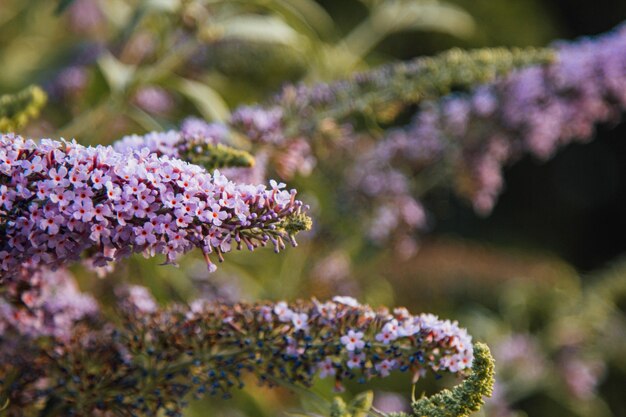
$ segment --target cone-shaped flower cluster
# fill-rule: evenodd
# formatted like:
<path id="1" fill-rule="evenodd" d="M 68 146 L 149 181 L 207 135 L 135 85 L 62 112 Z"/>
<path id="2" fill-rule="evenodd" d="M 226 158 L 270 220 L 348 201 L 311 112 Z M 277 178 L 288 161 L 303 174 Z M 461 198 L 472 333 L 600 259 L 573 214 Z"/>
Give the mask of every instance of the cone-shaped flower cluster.
<path id="1" fill-rule="evenodd" d="M 175 416 L 184 405 L 184 396 L 188 394 L 229 396 L 233 388 L 242 387 L 244 374 L 251 373 L 270 386 L 282 383 L 309 386 L 316 376 L 333 378 L 339 388 L 342 381 L 352 379 L 363 382 L 374 377 L 385 377 L 395 370 L 410 372 L 416 377 L 429 370 L 466 375 L 473 364 L 473 349 L 470 336 L 456 324 L 430 315 L 411 316 L 405 309 L 397 309 L 390 313 L 386 309 L 374 310 L 348 297 L 338 297 L 328 302 L 267 303 L 226 305 L 217 303 L 195 302 L 190 307 L 176 306 L 163 310 L 158 307 L 144 287 L 130 287 L 120 296 L 124 317 L 123 326 L 95 331 L 78 326 L 71 341 L 58 344 L 46 353 L 28 371 L 20 369 L 20 359 L 27 353 L 20 350 L 13 352 L 14 360 L 5 362 L 6 375 L 16 375 L 12 385 L 3 384 L 0 377 L 0 394 L 11 399 L 10 406 L 26 405 L 25 399 L 55 402 L 64 415 L 89 415 L 97 410 L 155 415 L 160 410 Z"/>
<path id="2" fill-rule="evenodd" d="M 392 370 L 413 371 L 415 378 L 427 370 L 457 373 L 471 367 L 473 355 L 471 337 L 455 323 L 427 314 L 412 317 L 406 309 L 400 308 L 390 312 L 385 309 L 376 310 L 360 304 L 352 297 L 336 297 L 330 302 L 299 302 L 291 305 L 284 302 L 247 305 L 222 306 L 199 302 L 193 304 L 191 312 L 185 314 L 183 328 L 191 329 L 207 347 L 220 343 L 226 351 L 253 345 L 255 370 L 263 380 L 281 380 L 308 385 L 316 374 L 322 377 L 331 377 L 339 381 L 346 379 L 367 380 L 372 377 L 386 377 Z M 229 363 L 241 363 L 251 358 L 247 352 L 238 357 L 231 355 L 228 360 L 220 361 L 218 368 L 225 371 L 229 370 Z M 168 322 L 172 319 L 171 312 L 165 317 Z M 158 314 L 156 323 L 164 319 Z"/>
<path id="3" fill-rule="evenodd" d="M 246 113 L 251 121 L 262 120 L 264 124 L 256 123 L 256 132 L 262 126 L 275 131 L 284 123 L 288 135 L 297 129 L 300 134 L 317 135 L 320 129 L 314 122 L 321 123 L 330 119 L 339 123 L 347 121 L 352 117 L 362 115 L 387 123 L 393 121 L 403 108 L 427 100 L 436 99 L 453 91 L 467 90 L 478 84 L 493 81 L 519 68 L 552 62 L 555 54 L 551 49 L 521 48 L 486 48 L 468 51 L 453 49 L 432 57 L 421 57 L 405 62 L 392 63 L 366 72 L 358 73 L 349 78 L 328 84 L 320 83 L 313 85 L 287 85 L 280 94 L 273 99 L 274 108 L 269 108 L 263 116 L 259 111 Z M 263 136 L 259 131 L 258 136 Z"/>
<path id="4" fill-rule="evenodd" d="M 270 241 L 276 251 L 285 247 L 285 238 L 295 245 L 294 234 L 311 225 L 302 203 L 294 198 L 297 192 L 281 190 L 285 185 L 272 182 L 272 186 L 234 184 L 217 171 L 212 175 L 198 166 L 164 156 L 160 158 L 146 150 L 120 153 L 109 147 L 84 147 L 73 142 L 61 142 L 44 139 L 39 143 L 10 134 L 0 136 L 0 270 L 3 278 L 16 275 L 24 263 L 53 269 L 74 260 L 86 251 L 95 266 L 102 266 L 135 252 L 142 252 L 147 256 L 164 253 L 167 263 L 174 263 L 179 255 L 197 247 L 201 249 L 211 270 L 215 268 L 208 255 L 215 252 L 219 259 L 234 246 L 239 249 L 244 245 L 251 250 Z"/>
<path id="5" fill-rule="evenodd" d="M 516 71 L 489 84 L 482 85 L 467 93 L 459 92 L 420 105 L 412 123 L 403 128 L 389 131 L 384 138 L 358 159 L 352 170 L 352 183 L 371 199 L 377 199 L 379 211 L 389 207 L 389 194 L 395 199 L 419 204 L 415 199 L 436 186 L 452 187 L 457 193 L 471 201 L 476 211 L 483 214 L 490 213 L 504 185 L 502 167 L 529 153 L 541 159 L 550 158 L 558 148 L 574 141 L 586 141 L 592 139 L 596 124 L 619 120 L 626 108 L 626 25 L 608 34 L 555 45 L 555 61 L 549 64 L 532 66 Z M 395 230 L 419 228 L 420 224 L 403 221 L 401 216 L 390 218 L 380 237 L 385 238 Z M 374 216 L 372 230 L 377 230 L 378 216 Z"/>

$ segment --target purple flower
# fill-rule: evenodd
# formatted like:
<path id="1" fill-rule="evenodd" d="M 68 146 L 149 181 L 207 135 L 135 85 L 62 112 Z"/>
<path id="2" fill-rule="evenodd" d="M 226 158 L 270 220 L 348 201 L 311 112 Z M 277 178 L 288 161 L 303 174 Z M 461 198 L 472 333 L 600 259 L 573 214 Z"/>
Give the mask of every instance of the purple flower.
<path id="1" fill-rule="evenodd" d="M 283 110 L 279 107 L 264 108 L 260 106 L 241 106 L 234 111 L 230 120 L 230 125 L 241 132 L 250 140 L 254 142 L 262 143 L 281 144 L 286 140 L 283 130 Z"/>
<path id="2" fill-rule="evenodd" d="M 323 361 L 318 364 L 319 376 L 321 378 L 325 378 L 328 376 L 332 376 L 336 375 L 336 371 L 335 366 L 331 358 L 325 358 Z"/>
<path id="3" fill-rule="evenodd" d="M 391 371 L 395 368 L 397 364 L 396 360 L 390 359 L 392 360 L 386 359 L 375 365 L 375 369 L 379 372 L 380 376 L 385 377 L 389 375 Z M 455 373 L 458 370 L 454 370 Z"/>
<path id="4" fill-rule="evenodd" d="M 220 143 L 225 143 L 229 134 L 227 127 L 221 123 L 208 123 L 201 119 L 193 117 L 189 117 L 184 119 L 180 127 L 180 134 L 185 140 L 192 141 L 196 141 L 200 140 L 215 144 Z"/>
<path id="5" fill-rule="evenodd" d="M 596 124 L 619 119 L 626 109 L 626 25 L 608 34 L 554 45 L 556 58 L 553 63 L 523 68 L 466 92 L 454 93 L 435 100 L 421 102 L 411 123 L 404 127 L 386 132 L 385 137 L 359 156 L 350 171 L 350 182 L 372 202 L 370 236 L 374 241 L 383 242 L 392 237 L 409 235 L 427 226 L 425 211 L 416 199 L 435 186 L 452 187 L 456 193 L 470 201 L 477 213 L 485 215 L 491 211 L 504 186 L 502 168 L 529 153 L 543 160 L 550 158 L 561 147 L 573 141 L 586 141 L 592 139 Z M 422 178 L 439 176 L 439 180 L 424 188 Z"/>
<path id="6" fill-rule="evenodd" d="M 0 253 L 4 254 L 0 267 L 4 275 L 16 274 L 22 262 L 38 258 L 42 266 L 55 268 L 76 259 L 89 248 L 94 258 L 106 263 L 106 259 L 117 260 L 134 252 L 143 252 L 147 255 L 164 254 L 168 263 L 174 263 L 178 256 L 196 247 L 201 249 L 210 269 L 214 268 L 208 254 L 215 253 L 219 259 L 234 245 L 239 250 L 243 244 L 250 249 L 272 242 L 276 251 L 284 247 L 284 238 L 292 242 L 293 234 L 302 226 L 303 204 L 295 199 L 295 191 L 290 192 L 288 202 L 280 192 L 261 185 L 234 184 L 219 173 L 209 174 L 201 168 L 181 161 L 138 151 L 120 154 L 109 147 L 85 148 L 73 142 L 61 142 L 42 140 L 40 144 L 12 135 L 3 135 L 0 139 L 0 158 L 7 165 L 0 175 L 0 213 L 6 233 L 0 236 Z M 45 174 L 37 177 L 26 174 L 21 162 L 37 158 L 43 161 Z M 294 227 L 291 222 L 296 220 L 300 226 Z"/>
<path id="7" fill-rule="evenodd" d="M 137 91 L 133 99 L 136 104 L 144 110 L 150 113 L 162 115 L 171 112 L 174 106 L 174 101 L 170 93 L 162 88 L 154 86 L 147 87 L 143 87 Z"/>
<path id="8" fill-rule="evenodd" d="M 72 331 L 75 324 L 80 321 L 95 316 L 99 309 L 94 299 L 80 292 L 72 276 L 65 270 L 52 271 L 46 270 L 35 270 L 24 266 L 19 272 L 15 279 L 2 282 L 4 292 L 0 300 L 0 340 L 5 336 L 15 338 L 23 337 L 30 339 L 45 336 L 50 336 L 63 341 L 68 341 L 72 336 Z M 9 302 L 11 298 L 20 302 Z"/>
<path id="9" fill-rule="evenodd" d="M 356 332 L 350 329 L 347 334 L 341 337 L 340 342 L 345 346 L 346 350 L 350 351 L 359 350 L 363 348 L 365 344 L 363 340 L 363 332 Z"/>
<path id="10" fill-rule="evenodd" d="M 302 330 L 306 331 L 309 327 L 307 323 L 308 319 L 308 315 L 305 313 L 295 313 L 291 315 L 291 320 L 294 326 L 295 331 L 296 330 Z"/>

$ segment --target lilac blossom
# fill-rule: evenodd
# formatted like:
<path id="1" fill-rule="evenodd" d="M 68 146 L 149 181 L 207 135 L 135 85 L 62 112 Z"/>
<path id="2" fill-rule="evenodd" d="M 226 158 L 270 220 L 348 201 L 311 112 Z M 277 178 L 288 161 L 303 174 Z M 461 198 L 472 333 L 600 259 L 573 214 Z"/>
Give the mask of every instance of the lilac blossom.
<path id="1" fill-rule="evenodd" d="M 46 344 L 46 351 L 31 347 L 14 350 L 9 360 L 0 361 L 0 370 L 20 376 L 9 385 L 0 385 L 11 399 L 10 410 L 24 409 L 45 399 L 51 392 L 68 413 L 88 415 L 96 409 L 103 411 L 121 408 L 131 413 L 180 412 L 186 394 L 230 396 L 233 387 L 243 387 L 246 373 L 256 375 L 261 384 L 272 386 L 280 381 L 309 387 L 316 378 L 334 378 L 336 387 L 341 388 L 342 381 L 354 379 L 362 384 L 372 378 L 388 377 L 394 370 L 420 376 L 428 371 L 447 372 L 466 377 L 475 358 L 471 337 L 454 323 L 428 315 L 411 315 L 404 308 L 390 311 L 357 304 L 350 306 L 340 302 L 299 301 L 294 303 L 276 302 L 226 304 L 199 300 L 187 305 L 176 305 L 159 309 L 146 288 L 132 286 L 118 292 L 122 324 L 97 327 L 77 327 L 74 339 Z M 374 336 L 385 328 L 404 328 L 408 324 L 419 327 L 411 336 L 399 336 L 390 345 L 376 341 Z M 364 343 L 352 349 L 340 340 L 345 328 L 349 334 Z M 147 371 L 154 371 L 149 392 L 145 390 L 142 376 Z M 96 374 L 98 383 L 106 386 L 106 390 L 92 384 Z M 75 402 L 75 392 L 87 393 Z M 60 379 L 72 381 L 68 384 L 57 384 Z M 145 358 L 151 358 L 147 369 Z"/>
<path id="2" fill-rule="evenodd" d="M 0 137 L 0 179 L 3 202 L 0 211 L 2 234 L 0 238 L 0 269 L 5 277 L 15 275 L 24 265 L 54 268 L 75 260 L 87 250 L 95 266 L 103 266 L 136 252 L 141 252 L 146 256 L 165 255 L 167 263 L 175 263 L 178 256 L 196 247 L 200 248 L 211 271 L 216 268 L 208 256 L 213 253 L 221 262 L 223 253 L 246 246 L 249 250 L 271 243 L 276 252 L 285 247 L 285 239 L 295 245 L 294 234 L 309 227 L 303 204 L 295 199 L 296 191 L 269 189 L 262 185 L 235 184 L 216 171 L 211 175 L 200 167 L 166 156 L 158 157 L 147 150 L 120 153 L 109 147 L 84 147 L 73 142 L 44 139 L 39 143 L 10 134 Z"/>
<path id="3" fill-rule="evenodd" d="M 455 93 L 436 100 L 422 102 L 412 122 L 406 127 L 393 129 L 358 158 L 349 175 L 350 183 L 373 202 L 370 236 L 376 241 L 385 241 L 397 231 L 409 234 L 426 226 L 424 211 L 411 222 L 402 221 L 398 214 L 406 204 L 421 205 L 417 199 L 438 185 L 452 186 L 457 194 L 469 199 L 478 213 L 489 214 L 504 186 L 501 169 L 527 153 L 543 160 L 550 158 L 561 147 L 573 141 L 587 141 L 592 139 L 596 124 L 619 120 L 626 106 L 626 25 L 602 36 L 555 44 L 556 60 L 552 63 L 519 69 L 490 83 L 478 86 L 468 93 Z M 405 204 L 390 203 L 390 195 L 399 202 L 403 199 Z"/>
<path id="4" fill-rule="evenodd" d="M 171 130 L 160 132 L 150 132 L 143 135 L 136 135 L 136 134 L 125 136 L 118 140 L 113 145 L 114 149 L 119 152 L 138 151 L 146 147 L 151 153 L 155 153 L 159 156 L 165 155 L 174 158 L 182 159 L 187 151 L 188 152 L 194 147 L 206 145 L 215 145 L 220 143 L 224 144 L 228 142 L 229 132 L 226 125 L 218 122 L 208 123 L 203 120 L 193 117 L 187 117 L 181 124 L 180 130 Z"/>
<path id="5" fill-rule="evenodd" d="M 65 270 L 61 269 L 56 271 L 42 270 L 35 270 L 24 268 L 16 278 L 4 283 L 2 296 L 0 298 L 0 334 L 14 335 L 10 337 L 19 337 L 31 339 L 49 336 L 65 342 L 71 338 L 73 328 L 76 322 L 93 317 L 98 313 L 98 307 L 96 301 L 91 297 L 80 292 L 72 276 Z"/>
<path id="6" fill-rule="evenodd" d="M 365 346 L 365 342 L 361 339 L 363 339 L 363 332 L 356 332 L 352 329 L 347 332 L 347 334 L 341 337 L 340 342 L 345 345 L 346 350 L 350 351 L 359 350 Z"/>
<path id="7" fill-rule="evenodd" d="M 286 137 L 283 128 L 283 110 L 278 106 L 267 108 L 259 106 L 241 106 L 235 110 L 230 119 L 230 124 L 245 135 L 252 142 L 280 145 L 286 141 Z"/>
<path id="8" fill-rule="evenodd" d="M 191 140 L 195 139 L 198 140 L 208 140 L 212 143 L 225 143 L 228 137 L 229 133 L 226 125 L 218 122 L 208 123 L 202 119 L 194 117 L 188 117 L 181 122 L 180 131 L 181 135 L 184 139 Z"/>
<path id="9" fill-rule="evenodd" d="M 162 88 L 154 86 L 147 86 L 139 89 L 134 95 L 133 100 L 135 104 L 144 110 L 150 113 L 161 115 L 171 112 L 174 106 L 174 99 L 168 91 Z"/>
<path id="10" fill-rule="evenodd" d="M 70 28 L 74 31 L 80 33 L 88 33 L 96 30 L 105 22 L 105 17 L 96 0 L 74 0 L 68 10 L 69 22 Z"/>

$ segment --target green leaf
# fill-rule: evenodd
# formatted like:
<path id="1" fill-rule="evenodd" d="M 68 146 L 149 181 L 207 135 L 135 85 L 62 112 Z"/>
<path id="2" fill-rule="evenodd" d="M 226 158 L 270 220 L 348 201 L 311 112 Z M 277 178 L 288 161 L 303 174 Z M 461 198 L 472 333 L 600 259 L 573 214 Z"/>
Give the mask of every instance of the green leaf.
<path id="1" fill-rule="evenodd" d="M 240 15 L 225 19 L 219 23 L 223 30 L 222 39 L 241 39 L 251 41 L 280 43 L 293 46 L 298 45 L 302 40 L 302 36 L 283 20 L 275 16 L 251 15 Z"/>
<path id="2" fill-rule="evenodd" d="M 350 410 L 352 413 L 352 417 L 367 417 L 369 412 L 372 407 L 373 401 L 373 396 L 374 396 L 372 391 L 366 391 L 361 393 L 354 397 L 349 406 Z"/>
<path id="3" fill-rule="evenodd" d="M 115 92 L 123 91 L 132 81 L 136 68 L 122 63 L 109 53 L 105 53 L 98 60 L 98 65 L 111 90 Z"/>
<path id="4" fill-rule="evenodd" d="M 176 83 L 174 88 L 190 100 L 196 107 L 205 119 L 215 121 L 222 121 L 227 119 L 230 113 L 228 106 L 221 96 L 213 89 L 207 85 L 199 82 L 186 79 L 181 79 Z"/>
<path id="5" fill-rule="evenodd" d="M 290 11 L 292 15 L 296 16 L 308 25 L 315 29 L 320 34 L 331 34 L 334 30 L 334 23 L 332 19 L 325 10 L 325 9 L 313 0 L 276 0 L 276 3 L 281 6 Z"/>
<path id="6" fill-rule="evenodd" d="M 413 0 L 396 1 L 392 0 L 378 5 L 373 11 L 371 17 L 373 27 L 378 31 L 389 34 L 405 30 L 428 30 L 446 33 L 459 37 L 468 37 L 475 31 L 475 24 L 471 15 L 456 5 L 437 1 L 422 2 Z"/>

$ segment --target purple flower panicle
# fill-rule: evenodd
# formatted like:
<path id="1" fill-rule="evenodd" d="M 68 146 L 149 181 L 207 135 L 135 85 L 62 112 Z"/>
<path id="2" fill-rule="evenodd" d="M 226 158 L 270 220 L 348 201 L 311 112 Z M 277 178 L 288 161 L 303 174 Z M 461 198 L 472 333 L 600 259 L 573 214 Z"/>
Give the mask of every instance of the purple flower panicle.
<path id="1" fill-rule="evenodd" d="M 475 358 L 471 336 L 457 324 L 428 314 L 410 315 L 406 309 L 372 309 L 349 297 L 337 297 L 332 301 L 268 302 L 253 304 L 239 303 L 233 304 L 196 301 L 189 306 L 175 305 L 167 309 L 159 308 L 145 288 L 131 287 L 119 294 L 123 325 L 105 327 L 100 330 L 77 329 L 76 336 L 68 343 L 57 344 L 51 352 L 40 353 L 40 360 L 31 362 L 36 365 L 22 371 L 18 359 L 4 364 L 7 371 L 25 375 L 6 387 L 13 407 L 26 407 L 52 392 L 66 414 L 90 415 L 96 410 L 107 411 L 119 408 L 133 414 L 155 415 L 159 411 L 178 416 L 187 396 L 219 395 L 228 398 L 235 387 L 243 388 L 246 374 L 256 375 L 261 383 L 271 386 L 282 383 L 310 386 L 316 377 L 334 379 L 337 389 L 346 380 L 365 382 L 372 378 L 385 377 L 396 371 L 411 373 L 414 379 L 430 371 L 467 376 Z M 26 353 L 16 352 L 16 358 Z"/>
<path id="2" fill-rule="evenodd" d="M 469 200 L 478 214 L 489 214 L 503 188 L 502 168 L 528 153 L 542 160 L 552 157 L 559 148 L 575 141 L 587 141 L 593 138 L 596 124 L 619 120 L 626 108 L 626 25 L 606 35 L 555 44 L 555 62 L 519 69 L 488 84 L 481 85 L 466 93 L 454 93 L 435 100 L 422 102 L 410 125 L 386 132 L 384 137 L 359 157 L 351 170 L 351 183 L 374 202 L 375 209 L 382 213 L 388 204 L 390 192 L 397 199 L 413 202 L 436 186 L 451 187 L 459 195 Z M 404 222 L 395 220 L 399 216 L 390 216 L 386 223 L 375 215 L 372 224 L 372 235 L 385 238 L 399 229 L 409 233 L 424 226 L 424 222 Z"/>
<path id="3" fill-rule="evenodd" d="M 95 266 L 102 266 L 136 252 L 149 256 L 164 254 L 168 263 L 175 263 L 178 256 L 196 247 L 201 249 L 212 272 L 215 268 L 208 255 L 215 254 L 221 261 L 223 253 L 246 246 L 249 250 L 271 243 L 277 251 L 284 248 L 286 239 L 295 245 L 294 234 L 310 225 L 303 203 L 295 199 L 296 190 L 286 191 L 276 184 L 272 186 L 235 184 L 216 171 L 211 175 L 198 166 L 165 156 L 159 157 L 148 150 L 120 153 L 109 147 L 84 147 L 74 142 L 62 142 L 44 139 L 38 143 L 10 134 L 0 136 L 0 269 L 3 277 L 16 275 L 24 264 L 55 269 L 86 253 Z"/>

